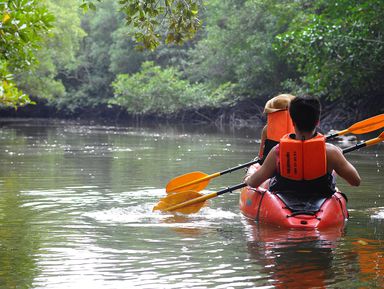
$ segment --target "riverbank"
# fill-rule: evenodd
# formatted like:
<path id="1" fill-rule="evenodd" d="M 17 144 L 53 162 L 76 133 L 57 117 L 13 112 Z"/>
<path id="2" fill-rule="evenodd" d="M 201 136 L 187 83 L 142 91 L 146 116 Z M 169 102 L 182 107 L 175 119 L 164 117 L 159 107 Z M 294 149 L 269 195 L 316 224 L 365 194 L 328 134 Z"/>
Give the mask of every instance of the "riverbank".
<path id="1" fill-rule="evenodd" d="M 219 128 L 226 126 L 234 129 L 260 127 L 264 124 L 266 120 L 263 114 L 263 103 L 249 100 L 243 101 L 232 107 L 213 108 L 209 108 L 197 110 L 186 110 L 170 115 L 133 115 L 122 109 L 116 106 L 100 105 L 95 107 L 80 109 L 75 111 L 59 110 L 48 105 L 45 101 L 39 100 L 36 104 L 18 108 L 17 110 L 11 108 L 0 110 L 0 116 L 4 118 L 55 118 L 73 120 L 84 120 L 102 122 L 108 122 L 138 125 L 159 123 L 172 124 L 211 125 Z M 384 99 L 379 103 L 371 103 L 363 100 L 358 103 L 353 103 L 347 104 L 340 102 L 335 102 L 323 103 L 323 109 L 320 126 L 322 130 L 327 131 L 331 129 L 339 129 L 350 125 L 355 122 L 374 115 L 384 113 Z"/>

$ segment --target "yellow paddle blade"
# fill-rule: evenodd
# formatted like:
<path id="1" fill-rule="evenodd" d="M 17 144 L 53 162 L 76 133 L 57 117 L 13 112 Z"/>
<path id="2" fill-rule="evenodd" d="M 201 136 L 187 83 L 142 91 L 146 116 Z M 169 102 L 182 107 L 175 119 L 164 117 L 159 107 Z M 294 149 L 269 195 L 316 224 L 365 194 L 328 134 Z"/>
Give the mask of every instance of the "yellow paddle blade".
<path id="1" fill-rule="evenodd" d="M 195 191 L 185 191 L 182 192 L 170 194 L 163 198 L 157 203 L 153 209 L 153 211 L 157 210 L 164 211 L 169 211 L 178 212 L 186 214 L 197 213 L 205 203 L 204 199 L 203 201 L 197 202 L 177 208 L 173 210 L 168 210 L 171 208 L 183 203 L 205 196 Z"/>
<path id="2" fill-rule="evenodd" d="M 188 173 L 174 178 L 166 185 L 166 192 L 169 193 L 175 193 L 187 191 L 195 191 L 197 192 L 203 190 L 208 184 L 210 179 L 216 176 L 218 174 L 208 175 L 202 172 L 197 171 L 195 172 Z"/>
<path id="3" fill-rule="evenodd" d="M 347 129 L 350 133 L 358 134 L 362 134 L 374 131 L 383 127 L 384 127 L 384 114 L 380 114 L 380 115 L 375 116 L 365 120 L 356 123 Z"/>
<path id="4" fill-rule="evenodd" d="M 366 141 L 365 142 L 367 146 L 370 146 L 380 142 L 384 141 L 384 130 L 379 136 L 373 139 Z"/>

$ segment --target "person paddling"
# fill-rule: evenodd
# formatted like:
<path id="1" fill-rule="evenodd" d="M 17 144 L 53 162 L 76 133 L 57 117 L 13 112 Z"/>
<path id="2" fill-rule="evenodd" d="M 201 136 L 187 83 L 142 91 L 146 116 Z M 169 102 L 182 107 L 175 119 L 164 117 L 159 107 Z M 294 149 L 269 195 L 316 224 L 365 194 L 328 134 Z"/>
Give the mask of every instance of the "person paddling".
<path id="1" fill-rule="evenodd" d="M 270 190 L 277 191 L 306 191 L 306 193 L 317 194 L 315 193 L 330 195 L 335 191 L 335 185 L 333 175 L 333 171 L 353 186 L 359 186 L 361 180 L 359 174 L 353 165 L 346 160 L 340 148 L 325 142 L 325 137 L 316 132 L 316 128 L 319 123 L 321 108 L 319 100 L 316 97 L 307 97 L 297 97 L 292 100 L 289 105 L 289 113 L 292 119 L 295 133 L 286 135 L 280 140 L 280 144 L 273 147 L 267 156 L 262 166 L 251 174 L 245 177 L 245 183 L 252 187 L 257 187 L 263 183 L 267 179 L 272 178 L 270 184 Z"/>
<path id="2" fill-rule="evenodd" d="M 288 112 L 288 106 L 291 100 L 295 98 L 295 96 L 288 94 L 280 94 L 267 101 L 265 105 L 264 112 L 267 116 L 267 123 L 264 127 L 261 134 L 261 141 L 258 156 L 262 163 L 265 158 L 273 147 L 278 144 L 280 139 L 286 134 L 294 131 L 294 129 L 291 118 Z"/>

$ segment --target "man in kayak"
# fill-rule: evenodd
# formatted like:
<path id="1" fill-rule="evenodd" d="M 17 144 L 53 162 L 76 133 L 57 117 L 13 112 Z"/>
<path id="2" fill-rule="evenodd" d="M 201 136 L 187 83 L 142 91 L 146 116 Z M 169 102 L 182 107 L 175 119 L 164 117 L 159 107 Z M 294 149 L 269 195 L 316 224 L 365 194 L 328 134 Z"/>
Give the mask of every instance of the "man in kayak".
<path id="1" fill-rule="evenodd" d="M 315 131 L 319 122 L 321 109 L 320 103 L 318 99 L 313 97 L 297 97 L 290 102 L 289 109 L 289 113 L 293 122 L 295 134 L 286 135 L 280 140 L 280 144 L 271 149 L 262 166 L 256 171 L 245 177 L 245 183 L 250 186 L 257 187 L 263 183 L 267 179 L 271 178 L 270 191 L 308 191 L 314 194 L 318 193 L 329 196 L 334 193 L 335 189 L 334 178 L 332 174 L 334 172 L 344 179 L 352 186 L 359 186 L 361 179 L 355 167 L 349 162 L 345 158 L 340 148 L 325 142 L 325 137 Z"/>
<path id="2" fill-rule="evenodd" d="M 264 127 L 261 134 L 261 140 L 259 152 L 258 156 L 261 162 L 265 159 L 269 152 L 274 146 L 278 144 L 281 138 L 288 133 L 293 132 L 294 129 L 291 118 L 288 111 L 288 106 L 290 102 L 295 96 L 288 94 L 280 94 L 267 101 L 264 108 L 264 112 L 267 116 L 267 123 Z"/>

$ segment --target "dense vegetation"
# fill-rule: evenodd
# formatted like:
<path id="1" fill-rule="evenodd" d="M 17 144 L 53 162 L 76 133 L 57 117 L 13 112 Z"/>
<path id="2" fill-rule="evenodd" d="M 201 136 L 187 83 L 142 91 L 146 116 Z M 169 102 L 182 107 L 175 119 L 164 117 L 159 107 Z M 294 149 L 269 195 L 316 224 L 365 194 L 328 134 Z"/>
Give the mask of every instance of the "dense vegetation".
<path id="1" fill-rule="evenodd" d="M 248 118 L 247 113 L 258 114 L 257 108 L 272 96 L 282 92 L 319 95 L 325 104 L 338 105 L 330 117 L 345 117 L 349 115 L 358 118 L 383 111 L 384 71 L 384 17 L 384 2 L 380 0 L 340 0 L 336 1 L 240 0 L 180 1 L 174 0 L 158 1 L 118 0 L 86 1 L 79 7 L 78 0 L 56 1 L 10 1 L 0 3 L 0 78 L 0 102 L 7 106 L 19 106 L 30 102 L 26 95 L 30 95 L 35 101 L 70 115 L 77 115 L 86 111 L 123 111 L 136 116 L 160 116 L 166 118 L 182 118 L 189 112 L 196 112 L 211 120 L 228 111 Z M 82 9 L 96 8 L 83 13 Z"/>
<path id="2" fill-rule="evenodd" d="M 29 98 L 18 88 L 14 79 L 14 74 L 21 73 L 31 67 L 36 61 L 36 57 L 34 53 L 41 43 L 44 35 L 50 27 L 53 19 L 51 14 L 49 14 L 46 8 L 38 4 L 38 1 L 9 1 L 7 2 L 0 2 L 0 103 L 7 106 L 15 106 L 27 104 L 31 102 Z"/>

